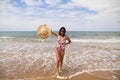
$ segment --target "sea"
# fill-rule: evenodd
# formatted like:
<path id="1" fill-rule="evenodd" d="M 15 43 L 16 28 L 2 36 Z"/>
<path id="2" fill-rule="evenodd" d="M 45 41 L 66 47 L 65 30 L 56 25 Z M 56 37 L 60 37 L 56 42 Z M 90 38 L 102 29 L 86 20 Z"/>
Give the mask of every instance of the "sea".
<path id="1" fill-rule="evenodd" d="M 57 38 L 53 35 L 46 39 L 43 39 L 38 36 L 37 35 L 36 31 L 0 31 L 0 79 L 4 80 L 21 79 L 28 79 L 40 77 L 50 77 L 54 75 L 55 73 L 56 60 L 55 49 L 56 42 Z M 75 76 L 84 72 L 90 73 L 94 71 L 110 71 L 114 73 L 115 73 L 114 70 L 119 70 L 120 72 L 120 31 L 67 31 L 66 35 L 68 35 L 73 43 L 66 45 L 66 49 L 63 64 L 63 71 L 64 71 L 63 75 L 67 77 L 71 78 Z M 109 77 L 105 75 L 101 75 L 101 76 L 93 74 L 95 76 L 99 76 L 99 77 L 111 80 L 120 80 L 118 79 L 120 78 L 116 77 L 113 79 L 113 77 Z M 120 75 L 119 73 L 118 76 Z"/>

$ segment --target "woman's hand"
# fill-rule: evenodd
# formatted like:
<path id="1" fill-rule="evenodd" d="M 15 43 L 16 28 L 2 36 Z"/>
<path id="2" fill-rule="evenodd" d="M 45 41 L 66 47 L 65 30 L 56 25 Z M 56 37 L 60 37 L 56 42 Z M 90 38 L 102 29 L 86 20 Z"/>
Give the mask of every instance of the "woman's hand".
<path id="1" fill-rule="evenodd" d="M 71 41 L 69 37 L 67 35 L 66 38 L 67 41 L 66 45 L 71 43 Z"/>

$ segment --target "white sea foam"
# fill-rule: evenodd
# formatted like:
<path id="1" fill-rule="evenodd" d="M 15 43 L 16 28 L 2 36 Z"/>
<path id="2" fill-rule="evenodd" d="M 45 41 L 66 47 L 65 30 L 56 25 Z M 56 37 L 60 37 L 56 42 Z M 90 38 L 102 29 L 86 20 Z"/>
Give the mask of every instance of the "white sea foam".
<path id="1" fill-rule="evenodd" d="M 120 42 L 120 39 L 116 39 L 112 38 L 113 39 L 102 39 L 104 40 L 98 39 L 72 39 L 73 42 L 101 42 L 108 43 L 112 43 L 117 42 L 115 43 Z"/>
<path id="2" fill-rule="evenodd" d="M 3 71 L 5 68 L 5 72 L 7 75 L 8 76 L 12 74 L 14 76 L 17 74 L 21 73 L 26 74 L 30 71 L 29 70 L 33 71 L 33 73 L 36 69 L 36 73 L 42 72 L 46 72 L 50 71 L 53 73 L 54 73 L 55 67 L 55 54 L 54 49 L 55 43 L 53 44 L 52 42 L 46 43 L 28 42 L 10 42 L 12 43 L 6 42 L 7 43 L 1 42 L 0 49 L 0 62 L 1 66 L 0 67 Z M 76 76 L 85 72 L 89 73 L 93 71 L 102 70 L 120 70 L 120 59 L 119 55 L 120 51 L 119 52 L 120 47 L 119 43 L 110 43 L 112 44 L 104 43 L 98 44 L 94 43 L 90 44 L 88 43 L 90 42 L 82 44 L 78 42 L 76 43 L 73 42 L 73 43 L 69 45 L 69 47 L 67 46 L 65 55 L 64 59 L 63 68 L 66 77 L 67 76 L 69 78 Z M 33 68 L 31 67 L 35 67 Z M 30 69 L 32 68 L 32 70 Z"/>
<path id="3" fill-rule="evenodd" d="M 87 73 L 91 75 L 95 76 L 94 74 L 90 73 L 92 72 L 99 71 L 111 71 L 111 69 L 97 69 L 95 70 L 91 70 L 89 71 L 85 70 L 81 71 L 69 76 L 68 78 L 70 79 L 70 78 L 80 75 L 80 74 Z M 96 76 L 97 76 L 102 77 L 100 78 L 105 78 L 105 77 L 97 75 Z M 112 69 L 115 70 L 120 70 L 118 69 Z M 107 80 L 109 77 L 106 77 Z M 117 79 L 117 77 L 112 77 L 115 78 Z M 112 72 L 115 74 L 117 73 Z M 112 80 L 114 79 L 109 79 Z M 118 73 L 117 75 L 119 75 Z"/>
<path id="4" fill-rule="evenodd" d="M 12 37 L 2 36 L 4 37 L 0 37 L 2 39 L 14 38 L 16 37 Z"/>

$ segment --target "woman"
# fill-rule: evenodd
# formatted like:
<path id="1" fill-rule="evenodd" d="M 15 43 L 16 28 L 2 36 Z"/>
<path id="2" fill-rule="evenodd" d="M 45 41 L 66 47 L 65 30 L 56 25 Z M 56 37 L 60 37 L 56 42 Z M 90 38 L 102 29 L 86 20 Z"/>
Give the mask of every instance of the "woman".
<path id="1" fill-rule="evenodd" d="M 51 31 L 51 33 L 57 37 L 57 41 L 55 49 L 56 57 L 56 72 L 55 76 L 58 76 L 59 74 L 59 69 L 61 72 L 62 68 L 63 60 L 65 52 L 65 45 L 72 43 L 71 42 L 70 38 L 66 35 L 65 36 L 66 31 L 65 27 L 61 27 L 59 31 L 59 34 L 55 32 Z"/>

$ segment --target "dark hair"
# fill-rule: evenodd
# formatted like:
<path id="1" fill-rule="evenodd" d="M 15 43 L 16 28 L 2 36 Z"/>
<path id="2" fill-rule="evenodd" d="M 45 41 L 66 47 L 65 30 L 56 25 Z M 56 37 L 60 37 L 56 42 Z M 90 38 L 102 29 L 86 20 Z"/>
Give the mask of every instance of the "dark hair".
<path id="1" fill-rule="evenodd" d="M 59 35 L 61 35 L 61 30 L 64 29 L 64 33 L 63 36 L 65 36 L 66 30 L 66 28 L 65 27 L 61 27 L 59 30 Z"/>

